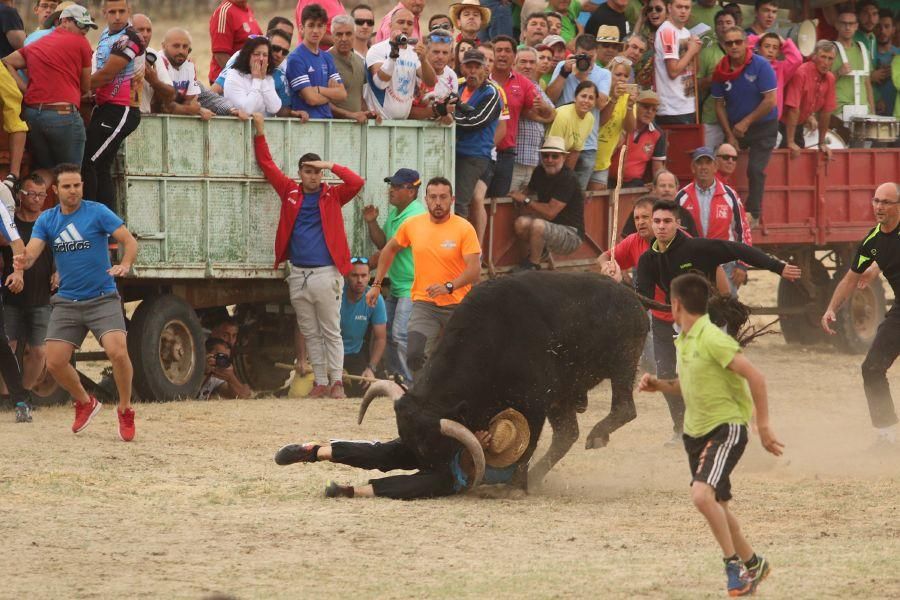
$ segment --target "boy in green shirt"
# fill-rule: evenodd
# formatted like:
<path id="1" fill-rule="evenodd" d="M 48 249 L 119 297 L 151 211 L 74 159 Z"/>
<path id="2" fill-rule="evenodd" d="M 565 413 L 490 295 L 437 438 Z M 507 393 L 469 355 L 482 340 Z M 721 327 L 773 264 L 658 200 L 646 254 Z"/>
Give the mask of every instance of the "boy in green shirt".
<path id="1" fill-rule="evenodd" d="M 755 405 L 757 427 L 764 449 L 779 457 L 785 447 L 775 437 L 769 424 L 766 384 L 763 374 L 741 353 L 739 344 L 710 321 L 707 310 L 710 291 L 708 282 L 699 275 L 688 273 L 677 277 L 672 281 L 670 294 L 673 318 L 682 330 L 675 342 L 677 350 L 678 379 L 662 380 L 644 373 L 639 385 L 640 391 L 682 394 L 686 407 L 683 438 L 692 474 L 691 492 L 693 503 L 706 519 L 723 552 L 729 596 L 751 595 L 770 570 L 767 560 L 756 554 L 743 536 L 737 519 L 727 506 L 732 497 L 730 475 L 744 451 L 748 438 L 747 428 Z"/>

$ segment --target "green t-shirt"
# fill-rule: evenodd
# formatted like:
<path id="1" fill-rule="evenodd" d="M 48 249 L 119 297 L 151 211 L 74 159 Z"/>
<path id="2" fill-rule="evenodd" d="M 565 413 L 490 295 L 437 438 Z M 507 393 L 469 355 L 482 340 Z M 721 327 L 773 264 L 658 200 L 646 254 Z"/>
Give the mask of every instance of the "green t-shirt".
<path id="1" fill-rule="evenodd" d="M 576 37 L 578 32 L 576 23 L 581 11 L 581 2 L 573 0 L 570 4 L 566 14 L 563 14 L 562 25 L 560 33 L 561 37 L 568 43 Z M 553 8 L 549 6 L 544 12 L 554 12 Z"/>
<path id="2" fill-rule="evenodd" d="M 689 29 L 700 23 L 704 23 L 714 30 L 715 28 L 715 23 L 714 19 L 716 14 L 722 9 L 717 3 L 710 7 L 704 7 L 696 3 L 694 3 L 691 10 L 691 14 L 687 24 Z"/>
<path id="3" fill-rule="evenodd" d="M 838 72 L 844 64 L 839 51 L 836 55 L 833 65 L 832 70 L 836 77 L 836 110 L 832 113 L 840 118 L 843 106 L 854 104 L 854 77 L 850 75 L 842 76 Z M 853 70 L 862 70 L 864 66 L 861 47 L 854 41 L 849 49 L 844 48 L 850 64 Z M 868 98 L 865 84 L 868 77 L 863 77 L 859 79 L 860 91 L 860 105 L 868 105 Z M 871 69 L 871 58 L 869 64 Z"/>
<path id="4" fill-rule="evenodd" d="M 874 33 L 868 34 L 858 29 L 853 38 L 854 42 L 861 42 L 866 48 L 870 58 L 874 56 L 877 48 L 877 42 Z"/>
<path id="5" fill-rule="evenodd" d="M 900 90 L 900 53 L 893 58 L 891 65 L 892 69 L 892 80 L 895 88 Z M 896 118 L 900 118 L 900 98 L 895 103 L 893 116 Z"/>
<path id="6" fill-rule="evenodd" d="M 731 423 L 748 425 L 752 413 L 753 405 L 747 381 L 727 368 L 740 350 L 738 342 L 714 325 L 707 314 L 694 323 L 689 332 L 681 332 L 675 341 L 677 352 L 677 369 L 682 393 L 686 408 L 684 423 L 684 433 L 692 437 L 701 437 L 721 425 Z"/>
<path id="7" fill-rule="evenodd" d="M 725 55 L 719 44 L 715 43 L 704 48 L 700 54 L 699 61 L 698 78 L 701 79 L 711 76 L 718 64 Z M 715 101 L 708 90 L 704 96 L 702 108 L 701 121 L 704 124 L 716 124 L 718 123 L 715 111 Z"/>
<path id="8" fill-rule="evenodd" d="M 411 296 L 411 289 L 414 278 L 414 262 L 411 248 L 404 248 L 397 253 L 388 272 L 391 283 L 390 292 L 394 298 L 407 298 Z M 400 225 L 409 218 L 428 212 L 422 201 L 415 199 L 400 213 L 395 206 L 389 206 L 388 215 L 383 229 L 387 240 L 390 240 L 395 234 Z"/>

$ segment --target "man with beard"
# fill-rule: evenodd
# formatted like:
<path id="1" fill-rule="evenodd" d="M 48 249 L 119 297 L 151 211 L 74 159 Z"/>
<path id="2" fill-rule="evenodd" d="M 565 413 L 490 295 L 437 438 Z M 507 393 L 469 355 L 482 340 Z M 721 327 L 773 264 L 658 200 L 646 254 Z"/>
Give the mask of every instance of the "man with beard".
<path id="1" fill-rule="evenodd" d="M 454 310 L 480 278 L 480 259 L 481 251 L 474 228 L 467 220 L 452 213 L 454 199 L 451 181 L 441 177 L 434 177 L 427 183 L 425 197 L 428 214 L 415 216 L 402 223 L 381 253 L 374 282 L 366 295 L 368 306 L 374 307 L 380 295 L 382 283 L 396 255 L 401 249 L 409 247 L 412 251 L 415 271 L 411 294 L 413 305 L 408 328 L 408 365 L 416 379 L 437 342 L 440 332 L 446 325 Z"/>
<path id="2" fill-rule="evenodd" d="M 877 30 L 879 22 L 879 7 L 875 0 L 863 0 L 855 4 L 855 8 L 859 24 L 859 26 L 854 36 L 854 41 L 860 42 L 865 46 L 870 57 L 874 57 L 877 41 Z"/>
<path id="3" fill-rule="evenodd" d="M 210 110 L 201 107 L 199 100 L 201 88 L 196 76 L 194 63 L 188 60 L 191 50 L 192 40 L 190 34 L 186 30 L 179 28 L 169 29 L 165 35 L 162 44 L 163 56 L 161 57 L 163 68 L 167 69 L 169 77 L 175 90 L 175 96 L 173 100 L 165 105 L 163 112 L 179 115 L 198 115 L 206 121 L 214 115 Z"/>

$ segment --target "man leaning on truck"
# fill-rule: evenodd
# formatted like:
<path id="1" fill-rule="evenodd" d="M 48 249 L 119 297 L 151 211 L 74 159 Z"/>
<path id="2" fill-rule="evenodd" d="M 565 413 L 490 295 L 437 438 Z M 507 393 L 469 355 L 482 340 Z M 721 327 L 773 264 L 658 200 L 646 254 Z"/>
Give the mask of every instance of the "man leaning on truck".
<path id="1" fill-rule="evenodd" d="M 287 259 L 293 265 L 288 279 L 291 301 L 297 316 L 298 326 L 306 341 L 309 357 L 315 376 L 315 384 L 308 397 L 345 398 L 342 381 L 343 361 L 343 346 L 340 324 L 340 309 L 344 275 L 350 271 L 350 255 L 341 208 L 355 197 L 365 183 L 363 179 L 346 167 L 327 161 L 312 153 L 305 154 L 299 158 L 299 184 L 280 171 L 272 159 L 264 134 L 264 118 L 256 112 L 253 116 L 255 154 L 260 168 L 281 199 L 281 213 L 275 241 L 276 267 Z M 321 183 L 323 169 L 329 169 L 345 183 L 334 186 Z"/>

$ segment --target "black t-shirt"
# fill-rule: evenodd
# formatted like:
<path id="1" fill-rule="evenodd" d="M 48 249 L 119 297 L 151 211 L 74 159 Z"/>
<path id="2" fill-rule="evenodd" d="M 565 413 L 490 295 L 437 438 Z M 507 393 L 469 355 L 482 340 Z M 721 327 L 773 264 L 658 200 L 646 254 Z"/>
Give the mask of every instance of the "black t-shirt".
<path id="1" fill-rule="evenodd" d="M 585 26 L 585 33 L 596 36 L 598 30 L 601 25 L 609 25 L 616 26 L 619 30 L 619 40 L 623 41 L 630 31 L 630 28 L 624 13 L 617 12 L 604 3 L 595 10 L 590 17 Z"/>
<path id="2" fill-rule="evenodd" d="M 24 24 L 19 14 L 16 9 L 4 4 L 0 4 L 0 35 L 0 58 L 5 57 L 16 50 L 9 42 L 6 36 L 7 32 L 19 30 L 24 31 Z"/>
<path id="3" fill-rule="evenodd" d="M 856 273 L 861 274 L 871 265 L 872 261 L 876 262 L 893 290 L 895 301 L 900 297 L 900 224 L 890 233 L 883 233 L 879 224 L 869 232 L 860 245 L 850 267 Z"/>
<path id="4" fill-rule="evenodd" d="M 4 285 L 3 292 L 3 304 L 22 307 L 45 306 L 50 304 L 50 279 L 54 269 L 54 262 L 50 248 L 47 244 L 42 253 L 31 268 L 24 273 L 24 290 L 18 294 L 11 293 Z M 23 243 L 27 244 L 31 237 L 35 222 L 24 221 L 15 216 L 14 218 L 17 229 Z M 3 267 L 3 279 L 4 283 L 12 270 L 12 251 L 10 246 L 2 247 Z"/>
<path id="5" fill-rule="evenodd" d="M 584 224 L 583 209 L 584 197 L 574 172 L 565 166 L 556 176 L 549 176 L 541 164 L 534 169 L 527 189 L 537 194 L 537 202 L 549 203 L 551 199 L 558 200 L 566 205 L 551 222 L 576 228 L 580 237 L 584 238 Z"/>

